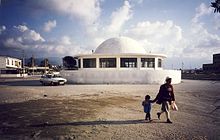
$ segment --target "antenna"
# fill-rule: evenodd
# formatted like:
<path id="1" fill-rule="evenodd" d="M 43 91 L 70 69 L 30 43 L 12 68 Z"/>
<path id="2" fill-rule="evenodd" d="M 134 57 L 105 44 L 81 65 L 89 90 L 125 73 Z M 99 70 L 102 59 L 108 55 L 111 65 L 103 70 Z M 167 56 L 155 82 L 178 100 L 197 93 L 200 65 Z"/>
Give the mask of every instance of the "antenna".
<path id="1" fill-rule="evenodd" d="M 182 61 L 182 71 L 184 67 L 184 63 Z"/>

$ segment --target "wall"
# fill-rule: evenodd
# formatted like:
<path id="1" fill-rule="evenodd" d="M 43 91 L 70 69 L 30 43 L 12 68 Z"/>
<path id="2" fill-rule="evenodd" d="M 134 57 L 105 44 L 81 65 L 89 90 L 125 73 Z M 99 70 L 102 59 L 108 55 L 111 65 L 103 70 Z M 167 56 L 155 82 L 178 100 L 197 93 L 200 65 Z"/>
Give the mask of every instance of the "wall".
<path id="1" fill-rule="evenodd" d="M 87 84 L 160 84 L 164 83 L 166 77 L 168 76 L 172 78 L 172 82 L 173 84 L 177 84 L 181 82 L 181 71 L 175 70 L 148 70 L 144 69 L 142 70 L 127 68 L 129 69 L 92 69 L 72 70 L 64 70 L 60 72 L 61 75 L 68 80 L 68 83 Z"/>
<path id="2" fill-rule="evenodd" d="M 0 68 L 4 69 L 5 67 L 6 69 L 6 62 L 5 57 L 0 57 Z"/>
<path id="3" fill-rule="evenodd" d="M 9 65 L 7 64 L 7 60 L 6 61 L 5 64 L 6 62 L 6 67 L 15 68 L 21 68 L 22 63 L 21 60 L 15 58 L 7 57 L 5 58 L 8 59 L 9 61 Z M 17 61 L 17 63 L 20 62 L 20 65 L 17 66 L 16 63 Z M 12 63 L 12 61 L 13 61 L 13 62 Z"/>
<path id="4" fill-rule="evenodd" d="M 0 77 L 5 78 L 10 78 L 23 77 L 27 77 L 27 74 L 1 74 L 0 72 Z"/>
<path id="5" fill-rule="evenodd" d="M 138 69 L 142 69 L 144 67 L 141 67 L 142 61 L 141 63 L 141 58 L 155 58 L 155 62 L 154 60 L 155 65 L 154 69 L 163 69 L 162 67 L 158 67 L 158 59 L 161 59 L 162 61 L 162 66 L 163 64 L 164 58 L 161 56 L 154 57 L 145 55 L 138 56 L 136 55 L 132 55 L 126 56 L 128 55 L 122 55 L 122 54 L 118 56 L 111 56 L 113 55 L 107 56 L 88 56 L 78 57 L 78 58 L 80 61 L 81 65 L 79 66 L 82 66 L 78 68 L 81 70 L 85 70 L 85 68 L 83 68 L 83 59 L 92 58 L 96 58 L 96 67 L 98 70 L 99 66 L 99 59 L 102 58 L 116 58 L 116 67 L 117 69 L 121 69 L 120 64 L 120 58 L 137 58 L 137 67 Z"/>

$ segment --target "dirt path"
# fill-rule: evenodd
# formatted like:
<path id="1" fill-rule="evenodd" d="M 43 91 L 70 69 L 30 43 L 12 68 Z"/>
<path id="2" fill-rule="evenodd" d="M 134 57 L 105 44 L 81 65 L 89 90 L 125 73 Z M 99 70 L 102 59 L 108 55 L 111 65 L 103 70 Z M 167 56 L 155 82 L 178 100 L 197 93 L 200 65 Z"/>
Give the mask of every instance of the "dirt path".
<path id="1" fill-rule="evenodd" d="M 208 81 L 196 81 L 184 80 L 182 84 L 174 85 L 177 100 L 177 104 L 180 110 L 171 112 L 171 117 L 174 123 L 170 124 L 165 123 L 165 115 L 162 116 L 161 120 L 157 120 L 156 112 L 160 110 L 160 106 L 156 104 L 153 105 L 152 114 L 153 122 L 147 123 L 143 121 L 144 115 L 142 109 L 141 103 L 146 93 L 150 94 L 153 99 L 160 85 L 70 85 L 55 87 L 46 86 L 46 87 L 39 86 L 37 81 L 28 81 L 18 82 L 8 81 L 0 84 L 0 97 L 1 101 L 0 110 L 0 135 L 1 139 L 86 139 L 167 139 L 188 139 L 201 140 L 212 139 L 216 140 L 220 139 L 220 112 L 219 108 L 220 102 L 220 83 Z"/>

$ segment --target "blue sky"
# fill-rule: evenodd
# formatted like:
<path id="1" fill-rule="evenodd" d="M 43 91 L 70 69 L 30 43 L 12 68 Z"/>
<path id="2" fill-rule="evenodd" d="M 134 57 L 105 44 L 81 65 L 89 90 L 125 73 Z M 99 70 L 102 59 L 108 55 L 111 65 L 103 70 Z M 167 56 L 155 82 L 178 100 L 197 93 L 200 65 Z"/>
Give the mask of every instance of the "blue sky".
<path id="1" fill-rule="evenodd" d="M 162 53 L 167 55 L 165 67 L 178 69 L 182 67 L 182 61 L 184 64 L 184 68 L 201 68 L 203 63 L 212 63 L 212 54 L 216 53 L 220 53 L 220 14 L 214 13 L 210 5 L 210 0 L 145 0 L 55 0 L 1 0 L 0 11 L 0 55 L 14 55 L 21 58 L 22 50 L 24 50 L 27 57 L 33 55 L 37 57 L 63 57 L 67 55 L 74 55 L 80 53 L 87 53 L 96 48 L 103 41 L 111 37 L 126 36 L 130 37 L 136 40 L 145 48 L 147 52 L 158 53 Z"/>

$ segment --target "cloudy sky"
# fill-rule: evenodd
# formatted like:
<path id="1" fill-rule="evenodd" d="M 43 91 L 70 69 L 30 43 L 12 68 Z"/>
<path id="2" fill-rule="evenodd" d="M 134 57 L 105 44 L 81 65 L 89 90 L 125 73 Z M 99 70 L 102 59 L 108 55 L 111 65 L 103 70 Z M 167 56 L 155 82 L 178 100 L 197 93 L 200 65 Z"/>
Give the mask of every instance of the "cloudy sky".
<path id="1" fill-rule="evenodd" d="M 213 13 L 213 8 L 209 7 L 212 0 L 64 0 L 1 0 L 0 9 L 0 55 L 15 55 L 18 57 L 22 57 L 22 50 L 24 50 L 26 57 L 33 55 L 36 57 L 62 57 L 68 55 L 72 55 L 80 53 L 90 53 L 103 41 L 112 37 L 125 36 L 130 37 L 136 40 L 145 48 L 147 52 L 158 53 L 162 53 L 168 56 L 165 67 L 170 68 L 181 68 L 183 63 L 185 68 L 201 68 L 203 63 L 212 63 L 212 54 L 216 53 L 220 53 L 220 13 Z"/>

